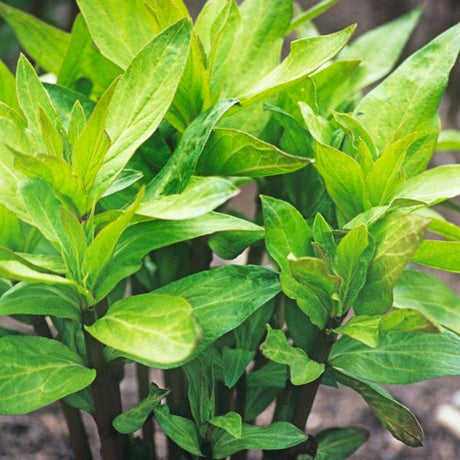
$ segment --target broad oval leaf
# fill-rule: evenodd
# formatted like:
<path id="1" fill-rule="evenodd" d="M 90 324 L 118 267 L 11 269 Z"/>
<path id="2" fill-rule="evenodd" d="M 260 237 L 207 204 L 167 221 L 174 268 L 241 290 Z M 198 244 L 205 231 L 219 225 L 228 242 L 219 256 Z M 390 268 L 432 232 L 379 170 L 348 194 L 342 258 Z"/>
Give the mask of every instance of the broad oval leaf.
<path id="1" fill-rule="evenodd" d="M 414 270 L 407 270 L 402 275 L 395 286 L 393 306 L 397 308 L 410 308 L 419 311 L 424 314 L 433 319 L 443 326 L 459 334 L 460 334 L 460 300 L 456 293 L 440 280 L 430 274 Z"/>
<path id="2" fill-rule="evenodd" d="M 8 336 L 0 339 L 0 354 L 2 358 L 2 365 L 0 369 L 0 414 L 22 414 L 30 412 L 53 402 L 63 397 L 78 391 L 90 385 L 95 378 L 96 374 L 95 370 L 86 368 L 78 355 L 60 342 L 40 337 Z"/>
<path id="3" fill-rule="evenodd" d="M 17 314 L 38 315 L 48 315 L 60 318 L 66 318 L 80 321 L 81 317 L 80 310 L 79 299 L 75 292 L 72 288 L 65 286 L 55 286 L 44 284 L 29 284 L 21 282 L 11 288 L 0 297 L 0 316 Z"/>
<path id="4" fill-rule="evenodd" d="M 263 141 L 247 133 L 233 129 L 215 129 L 200 158 L 197 168 L 197 174 L 212 175 L 260 177 L 289 173 L 297 170 L 312 162 L 310 158 L 295 156 L 282 151 L 273 145 Z"/>
<path id="5" fill-rule="evenodd" d="M 192 307 L 185 299 L 169 295 L 149 294 L 143 294 L 120 300 L 112 305 L 106 314 L 90 326 L 86 326 L 87 331 L 102 343 L 127 354 L 135 360 L 139 360 L 145 363 L 150 363 L 153 367 L 157 364 L 171 364 L 185 360 L 192 353 L 200 336 L 197 325 L 192 315 Z"/>
<path id="6" fill-rule="evenodd" d="M 460 273 L 460 241 L 449 241 L 429 240 L 425 240 L 419 247 L 412 258 L 412 260 L 418 264 L 450 272 Z"/>
<path id="7" fill-rule="evenodd" d="M 443 376 L 460 374 L 460 337 L 447 331 L 440 334 L 429 334 L 417 332 L 386 332 L 378 347 L 372 348 L 347 337 L 343 337 L 333 346 L 329 359 L 329 364 L 355 378 L 390 384 L 406 384 Z"/>

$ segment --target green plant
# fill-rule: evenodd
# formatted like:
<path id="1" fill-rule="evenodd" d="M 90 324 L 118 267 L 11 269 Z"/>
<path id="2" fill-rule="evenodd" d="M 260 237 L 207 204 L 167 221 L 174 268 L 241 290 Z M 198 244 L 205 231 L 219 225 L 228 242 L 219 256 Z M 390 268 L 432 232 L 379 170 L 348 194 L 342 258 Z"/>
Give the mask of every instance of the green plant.
<path id="1" fill-rule="evenodd" d="M 246 0 L 240 8 L 233 0 L 209 0 L 193 26 L 182 0 L 77 0 L 81 11 L 69 35 L 0 2 L 0 14 L 8 21 L 37 67 L 57 76 L 57 83 L 43 83 L 28 60 L 22 55 L 14 78 L 3 64 L 0 68 L 0 316 L 11 316 L 30 327 L 27 333 L 0 328 L 0 414 L 23 414 L 60 399 L 68 425 L 76 459 L 92 458 L 80 410 L 92 413 L 97 424 L 103 459 L 155 458 L 153 416 L 168 438 L 169 458 L 245 458 L 248 449 L 263 449 L 267 458 L 345 459 L 368 438 L 365 429 L 335 427 L 310 437 L 304 431 L 319 385 L 348 386 L 360 393 L 379 420 L 398 439 L 413 447 L 422 445 L 423 432 L 414 415 L 377 384 L 405 384 L 460 372 L 460 313 L 458 297 L 437 278 L 407 265 L 411 262 L 453 272 L 460 271 L 459 229 L 431 207 L 439 203 L 457 210 L 450 200 L 459 194 L 459 165 L 447 165 L 425 170 L 435 149 L 458 148 L 458 132 L 440 133 L 438 107 L 459 50 L 460 26 L 450 29 L 412 56 L 367 94 L 362 91 L 390 73 L 421 13 L 418 9 L 347 44 L 355 27 L 319 37 L 311 21 L 336 2 L 327 0 L 293 17 L 293 3 L 285 0 Z M 255 222 L 233 214 L 226 204 L 243 184 L 255 181 L 262 195 Z M 140 403 L 123 412 L 119 387 L 125 362 L 136 361 Z M 210 268 L 212 253 L 231 260 L 248 248 L 248 265 Z M 299 37 L 286 59 L 279 63 L 284 37 L 295 30 Z M 254 420 L 275 400 L 273 422 L 264 428 Z M 162 369 L 167 390 L 150 383 L 148 368 Z M 262 265 L 265 248 L 278 271 Z M 443 239 L 424 239 L 427 230 Z M 142 440 L 131 436 L 142 427 Z"/>

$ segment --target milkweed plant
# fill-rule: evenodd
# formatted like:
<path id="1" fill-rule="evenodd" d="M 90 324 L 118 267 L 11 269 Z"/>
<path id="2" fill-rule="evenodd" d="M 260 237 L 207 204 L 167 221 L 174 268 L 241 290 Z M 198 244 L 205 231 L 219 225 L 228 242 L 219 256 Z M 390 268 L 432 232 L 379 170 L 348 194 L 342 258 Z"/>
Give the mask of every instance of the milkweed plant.
<path id="1" fill-rule="evenodd" d="M 423 430 L 413 413 L 379 384 L 400 385 L 460 373 L 460 304 L 457 296 L 444 282 L 420 268 L 460 272 L 460 228 L 440 215 L 441 206 L 459 212 L 453 199 L 460 193 L 459 164 L 427 168 L 434 153 L 460 148 L 459 131 L 441 131 L 438 110 L 460 47 L 460 25 L 450 28 L 393 69 L 422 13 L 420 8 L 353 39 L 354 25 L 326 36 L 318 33 L 312 21 L 337 1 L 323 0 L 304 12 L 289 0 L 208 0 L 194 23 L 182 0 L 77 0 L 80 11 L 69 34 L 1 2 L 0 15 L 11 25 L 23 48 L 14 77 L 2 62 L 0 71 L 0 315 L 12 317 L 12 329 L 0 328 L 0 414 L 26 414 L 58 400 L 62 406 L 76 460 L 92 459 L 82 411 L 91 414 L 97 426 L 103 460 L 165 458 L 155 441 L 161 432 L 168 440 L 168 458 L 245 459 L 250 450 L 261 450 L 266 459 L 345 459 L 368 439 L 366 429 L 334 426 L 313 435 L 305 427 L 320 385 L 349 388 L 359 393 L 380 422 L 395 438 L 412 447 L 422 446 Z M 126 363 L 137 363 L 138 403 L 124 408 L 120 388 Z M 254 219 L 234 210 L 230 201 L 248 182 L 257 188 Z M 290 52 L 281 60 L 282 46 L 291 37 Z M 216 256 L 229 261 L 211 269 Z"/>

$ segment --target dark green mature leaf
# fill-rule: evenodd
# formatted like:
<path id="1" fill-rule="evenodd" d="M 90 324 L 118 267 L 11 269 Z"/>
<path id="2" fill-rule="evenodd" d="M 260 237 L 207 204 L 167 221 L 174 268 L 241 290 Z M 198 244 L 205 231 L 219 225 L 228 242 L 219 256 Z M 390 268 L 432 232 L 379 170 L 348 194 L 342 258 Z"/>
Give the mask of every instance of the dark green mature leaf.
<path id="1" fill-rule="evenodd" d="M 248 247 L 264 238 L 265 233 L 262 227 L 259 228 L 252 231 L 225 231 L 212 235 L 209 240 L 209 245 L 213 252 L 223 259 L 230 260 L 234 259 L 237 257 Z"/>
<path id="2" fill-rule="evenodd" d="M 157 421 L 164 433 L 176 443 L 180 447 L 194 455 L 202 457 L 198 431 L 196 425 L 192 421 L 180 416 L 170 414 L 169 407 L 165 405 L 161 405 L 154 409 L 155 416 Z"/>
<path id="3" fill-rule="evenodd" d="M 180 193 L 163 196 L 156 198 L 143 200 L 139 208 L 136 213 L 140 215 L 156 219 L 171 220 L 183 220 L 201 216 L 210 212 L 223 204 L 231 198 L 239 193 L 239 189 L 233 185 L 231 181 L 218 177 L 192 177 L 186 188 Z"/>
<path id="4" fill-rule="evenodd" d="M 121 0 L 78 0 L 77 2 L 90 31 L 92 37 L 102 54 L 125 70 L 138 52 L 153 38 L 154 34 L 147 19 L 148 13 L 142 0 L 134 0 L 128 4 Z"/>
<path id="5" fill-rule="evenodd" d="M 200 158 L 197 168 L 197 174 L 205 175 L 244 176 L 251 177 L 268 176 L 289 173 L 297 170 L 312 162 L 309 158 L 291 155 L 279 149 L 273 145 L 263 141 L 245 132 L 234 129 L 215 129 Z"/>
<path id="6" fill-rule="evenodd" d="M 200 336 L 197 325 L 192 315 L 192 307 L 185 299 L 168 295 L 144 294 L 120 300 L 112 305 L 106 314 L 92 325 L 85 327 L 87 331 L 97 339 L 107 345 L 129 355 L 132 359 L 155 366 L 157 364 L 172 364 L 185 360 L 193 351 Z"/>
<path id="7" fill-rule="evenodd" d="M 163 390 L 153 383 L 149 386 L 149 395 L 134 406 L 116 417 L 113 421 L 113 425 L 118 432 L 127 434 L 132 433 L 142 427 L 148 417 L 154 409 L 169 392 L 168 390 Z"/>
<path id="8" fill-rule="evenodd" d="M 396 19 L 365 33 L 345 48 L 338 58 L 342 60 L 357 59 L 362 61 L 357 73 L 352 80 L 353 89 L 358 90 L 377 81 L 390 72 L 395 65 L 401 53 L 420 17 L 422 12 L 422 8 L 417 8 L 412 11 Z M 382 42 L 386 44 L 382 48 Z"/>
<path id="9" fill-rule="evenodd" d="M 189 126 L 182 137 L 178 146 L 175 151 L 161 171 L 150 183 L 147 188 L 145 200 L 151 200 L 160 196 L 180 193 L 186 188 L 195 170 L 197 163 L 210 136 L 214 127 L 226 112 L 238 102 L 234 99 L 230 99 L 217 104 L 201 115 Z"/>
<path id="10" fill-rule="evenodd" d="M 214 417 L 209 420 L 209 423 L 224 430 L 233 437 L 237 439 L 241 439 L 243 434 L 243 426 L 242 422 L 241 415 L 235 412 L 229 412 L 224 415 Z"/>
<path id="11" fill-rule="evenodd" d="M 255 419 L 273 401 L 280 391 L 284 388 L 288 377 L 286 366 L 277 364 L 272 362 L 267 364 L 261 368 L 248 374 L 247 379 L 247 389 L 245 409 L 245 421 L 250 421 Z"/>
<path id="12" fill-rule="evenodd" d="M 60 318 L 67 318 L 79 321 L 81 317 L 80 310 L 79 299 L 74 290 L 66 286 L 61 286 L 57 287 L 43 284 L 34 284 L 18 283 L 3 294 L 0 298 L 0 316 L 16 314 L 41 315 L 48 315 Z"/>
<path id="13" fill-rule="evenodd" d="M 185 67 L 187 54 L 190 46 L 191 26 L 189 20 L 183 20 L 175 24 L 154 38 L 135 57 L 118 82 L 111 101 L 106 123 L 106 129 L 112 143 L 104 159 L 104 163 L 98 173 L 92 193 L 95 197 L 99 198 L 124 167 L 137 148 L 155 131 L 164 117 L 172 101 Z M 156 85 L 151 85 L 150 81 L 155 81 Z"/>
<path id="14" fill-rule="evenodd" d="M 121 237 L 115 250 L 110 267 L 106 275 L 100 282 L 96 289 L 96 296 L 99 300 L 104 297 L 123 279 L 139 270 L 144 256 L 154 250 L 180 242 L 220 232 L 233 231 L 256 235 L 256 241 L 263 236 L 263 229 L 251 222 L 228 215 L 216 213 L 211 213 L 197 218 L 181 221 L 156 221 L 136 224 L 128 228 Z"/>
<path id="15" fill-rule="evenodd" d="M 228 388 L 232 388 L 239 380 L 244 373 L 247 367 L 253 358 L 255 353 L 254 351 L 239 348 L 233 349 L 225 347 L 222 354 L 223 356 L 223 369 L 224 383 Z"/>
<path id="16" fill-rule="evenodd" d="M 315 166 L 324 180 L 329 194 L 346 222 L 358 215 L 370 208 L 368 192 L 363 170 L 356 160 L 344 153 L 330 146 L 318 142 L 316 149 L 316 159 Z"/>
<path id="17" fill-rule="evenodd" d="M 355 111 L 362 124 L 367 128 L 379 151 L 383 150 L 390 142 L 401 138 L 410 133 L 417 132 L 417 140 L 409 150 L 404 165 L 404 170 L 408 176 L 412 176 L 424 170 L 431 156 L 437 141 L 439 130 L 438 108 L 448 80 L 449 71 L 456 61 L 460 45 L 459 35 L 460 24 L 446 31 L 409 58 L 381 84 L 365 96 L 358 106 Z"/>
<path id="18" fill-rule="evenodd" d="M 450 241 L 424 240 L 411 259 L 418 264 L 442 270 L 458 273 L 460 273 L 460 241 Z"/>
<path id="19" fill-rule="evenodd" d="M 428 170 L 406 181 L 399 189 L 396 194 L 395 198 L 414 200 L 423 202 L 431 206 L 447 199 L 453 198 L 460 195 L 460 165 L 444 165 Z"/>
<path id="20" fill-rule="evenodd" d="M 244 424 L 242 428 L 242 435 L 240 439 L 235 438 L 225 430 L 217 430 L 214 435 L 213 440 L 213 457 L 217 459 L 221 459 L 241 450 L 250 449 L 256 449 L 273 450 L 289 448 L 298 444 L 306 440 L 308 437 L 292 424 L 285 422 L 278 422 L 266 427 L 262 427 Z"/>
<path id="21" fill-rule="evenodd" d="M 389 332 L 385 333 L 378 347 L 371 348 L 355 340 L 343 337 L 333 346 L 328 362 L 334 367 L 345 372 L 355 378 L 368 380 L 380 383 L 397 384 L 406 384 L 447 375 L 458 375 L 460 371 L 460 337 L 447 331 L 441 334 L 431 334 L 416 332 Z"/>
<path id="22" fill-rule="evenodd" d="M 70 40 L 69 34 L 43 22 L 36 18 L 18 9 L 12 7 L 0 2 L 0 15 L 10 24 L 22 46 L 31 57 L 35 61 L 43 68 L 47 71 L 58 75 Z"/>
<path id="23" fill-rule="evenodd" d="M 453 290 L 446 285 L 442 281 L 431 275 L 423 272 L 412 270 L 406 270 L 395 285 L 393 307 L 405 309 L 409 308 L 417 310 L 433 319 L 443 326 L 459 334 L 460 334 L 460 300 Z"/>
<path id="24" fill-rule="evenodd" d="M 280 289 L 277 274 L 266 268 L 254 266 L 235 266 L 229 265 L 195 274 L 174 282 L 155 291 L 155 293 L 184 297 L 193 306 L 193 315 L 202 330 L 202 339 L 195 352 L 195 355 L 223 335 L 238 326 L 255 311 L 278 293 Z"/>
<path id="25" fill-rule="evenodd" d="M 56 341 L 39 337 L 9 336 L 0 339 L 0 353 L 2 357 L 2 365 L 0 369 L 0 391 L 2 395 L 0 402 L 0 414 L 22 414 L 30 412 L 86 387 L 91 384 L 96 375 L 95 370 L 85 368 L 81 359 L 78 355 L 62 344 Z"/>
<path id="26" fill-rule="evenodd" d="M 374 258 L 370 264 L 365 285 L 361 291 L 354 305 L 354 309 L 357 314 L 373 315 L 382 313 L 392 306 L 392 292 L 394 285 L 422 241 L 429 222 L 425 218 L 415 215 L 402 215 L 394 217 L 389 217 L 376 223 L 372 229 L 371 234 L 376 243 L 376 248 Z"/>
<path id="27" fill-rule="evenodd" d="M 274 330 L 267 324 L 267 336 L 261 347 L 262 353 L 270 360 L 279 364 L 289 365 L 290 371 L 290 379 L 294 385 L 303 385 L 319 378 L 325 369 L 324 365 L 310 359 L 302 349 L 289 345 L 286 336 L 282 330 Z"/>
<path id="28" fill-rule="evenodd" d="M 337 460 L 343 460 L 345 459 L 359 448 L 363 443 L 367 441 L 369 434 L 367 430 L 360 428 L 349 427 L 345 428 L 330 428 L 320 432 L 314 437 L 318 443 L 317 459 Z"/>
<path id="29" fill-rule="evenodd" d="M 389 430 L 395 438 L 412 447 L 421 447 L 424 436 L 422 427 L 412 412 L 383 389 L 377 385 L 354 378 L 346 374 L 334 370 L 332 373 L 333 378 L 341 384 L 352 388 L 362 396 L 376 416 L 381 422 L 385 428 Z"/>
<path id="30" fill-rule="evenodd" d="M 266 243 L 267 249 L 270 255 L 283 270 L 289 270 L 289 263 L 287 258 L 289 254 L 299 257 L 311 255 L 311 250 L 312 232 L 302 215 L 289 203 L 273 198 L 266 196 L 262 196 L 264 223 L 266 230 Z"/>

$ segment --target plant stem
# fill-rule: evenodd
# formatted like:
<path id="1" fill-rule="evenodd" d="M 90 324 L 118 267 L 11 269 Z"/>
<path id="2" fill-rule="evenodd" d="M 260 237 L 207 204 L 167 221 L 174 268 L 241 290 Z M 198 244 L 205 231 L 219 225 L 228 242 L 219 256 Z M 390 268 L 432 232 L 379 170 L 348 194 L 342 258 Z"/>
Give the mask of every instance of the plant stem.
<path id="1" fill-rule="evenodd" d="M 136 363 L 136 370 L 139 401 L 149 396 L 149 368 L 139 363 Z M 151 446 L 152 450 L 151 459 L 152 460 L 156 459 L 155 443 L 154 436 L 154 429 L 153 418 L 148 418 L 142 427 L 142 437 L 145 443 Z"/>
<path id="2" fill-rule="evenodd" d="M 75 460 L 92 460 L 92 455 L 86 430 L 79 410 L 68 405 L 61 399 L 60 403 L 66 422 L 68 428 L 70 444 L 74 455 Z M 43 337 L 53 339 L 53 336 L 49 327 L 44 317 L 33 315 L 35 316 L 31 316 L 33 326 L 37 334 Z"/>
<path id="3" fill-rule="evenodd" d="M 96 369 L 97 375 L 91 387 L 94 401 L 95 413 L 95 419 L 101 443 L 101 455 L 104 460 L 124 460 L 129 459 L 128 444 L 128 437 L 117 432 L 112 424 L 113 419 L 122 412 L 121 398 L 118 381 L 114 376 L 110 365 L 106 362 L 103 351 L 103 345 L 86 331 L 84 331 L 89 366 Z M 95 319 L 94 312 L 87 311 L 83 313 L 85 324 L 92 324 Z"/>

